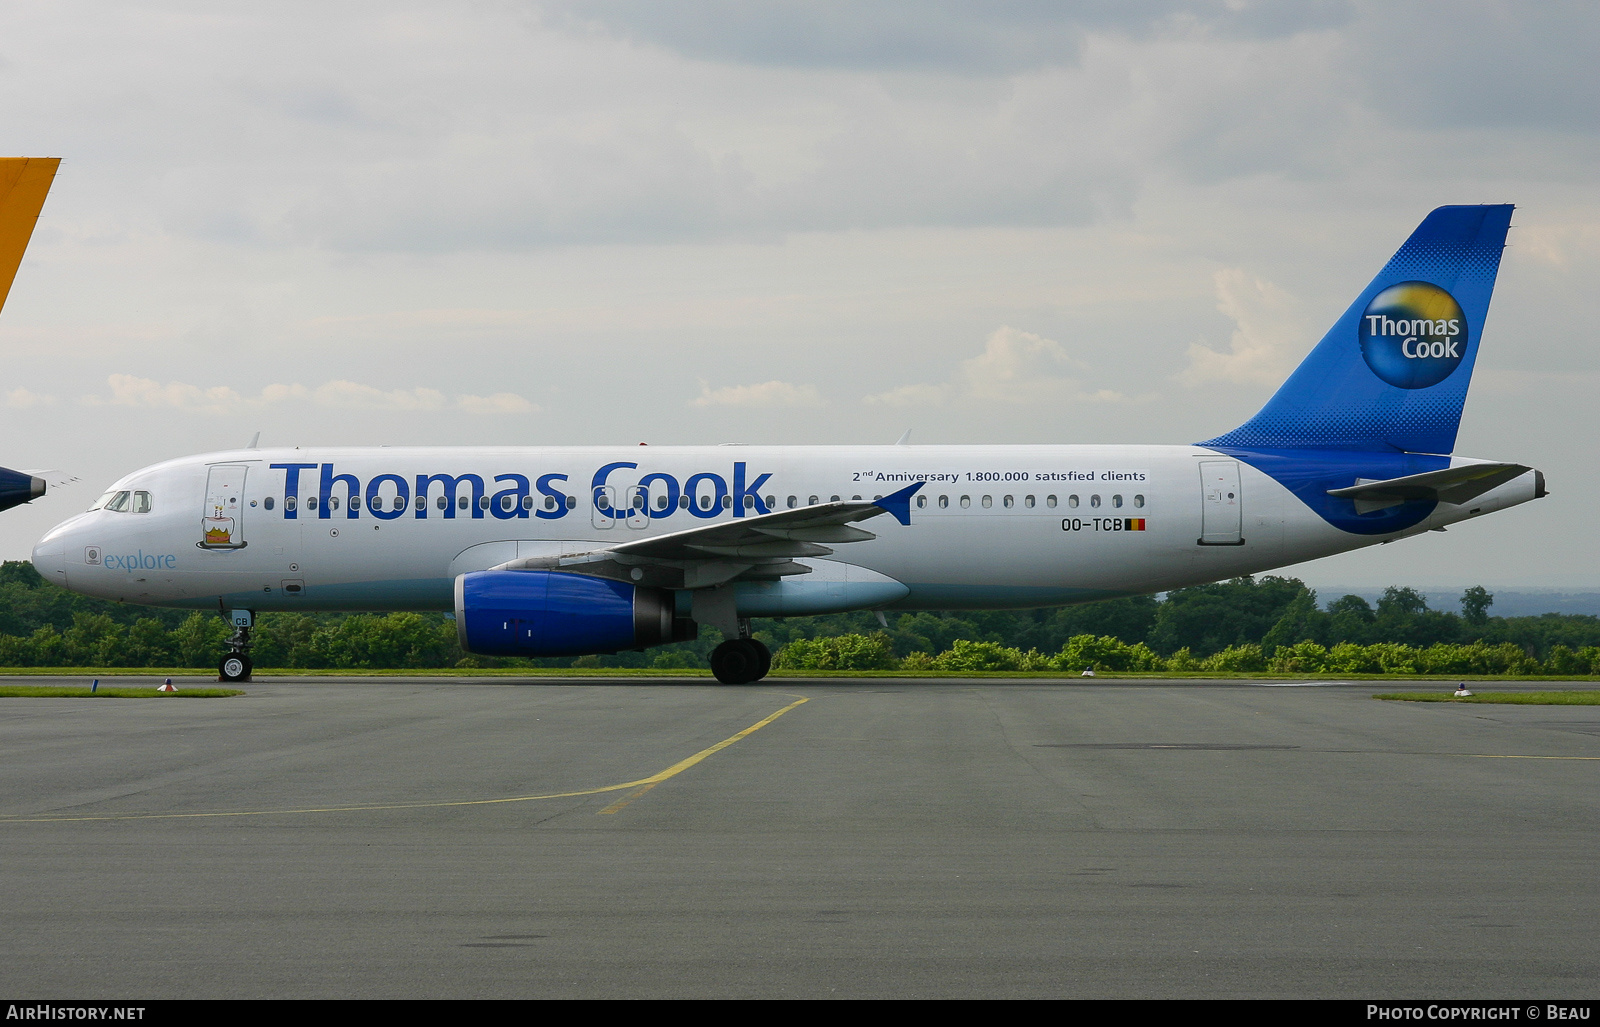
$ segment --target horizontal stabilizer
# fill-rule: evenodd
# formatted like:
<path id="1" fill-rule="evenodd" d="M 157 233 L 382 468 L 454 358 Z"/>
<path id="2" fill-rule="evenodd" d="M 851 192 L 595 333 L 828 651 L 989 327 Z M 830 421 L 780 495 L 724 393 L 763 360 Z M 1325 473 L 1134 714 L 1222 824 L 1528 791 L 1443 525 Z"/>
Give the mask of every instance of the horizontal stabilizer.
<path id="1" fill-rule="evenodd" d="M 1457 505 L 1463 504 L 1533 469 L 1524 465 L 1503 463 L 1477 463 L 1421 473 L 1382 481 L 1358 480 L 1354 486 L 1327 491 L 1329 496 L 1354 500 L 1358 515 L 1384 509 L 1410 501 L 1427 501 Z"/>

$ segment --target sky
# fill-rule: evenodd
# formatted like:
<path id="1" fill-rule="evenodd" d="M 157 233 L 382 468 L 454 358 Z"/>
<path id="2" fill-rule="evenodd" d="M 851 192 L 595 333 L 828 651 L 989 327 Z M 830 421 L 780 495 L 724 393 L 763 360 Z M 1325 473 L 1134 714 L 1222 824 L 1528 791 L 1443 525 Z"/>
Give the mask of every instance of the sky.
<path id="1" fill-rule="evenodd" d="M 0 558 L 26 558 L 38 536 L 139 465 L 262 439 L 263 445 L 890 443 L 910 428 L 917 443 L 1187 443 L 1226 431 L 1253 414 L 1431 208 L 1452 202 L 1518 204 L 1456 452 L 1541 467 L 1550 498 L 1437 534 L 1286 570 L 1312 584 L 1600 586 L 1599 361 L 1588 328 L 1600 319 L 1600 7 L 1585 3 L 1160 2 L 649 0 L 221 4 L 12 0 L 0 8 L 0 150 L 64 161 L 0 321 L 2 464 L 80 480 L 0 517 Z"/>

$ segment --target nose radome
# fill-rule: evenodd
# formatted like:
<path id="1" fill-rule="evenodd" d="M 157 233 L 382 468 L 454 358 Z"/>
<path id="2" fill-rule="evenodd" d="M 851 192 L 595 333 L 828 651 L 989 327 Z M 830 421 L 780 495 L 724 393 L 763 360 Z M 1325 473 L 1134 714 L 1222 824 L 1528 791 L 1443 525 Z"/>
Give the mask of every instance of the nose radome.
<path id="1" fill-rule="evenodd" d="M 66 579 L 65 543 L 61 535 L 53 535 L 41 540 L 34 548 L 32 555 L 32 563 L 40 574 L 49 582 L 65 587 Z"/>

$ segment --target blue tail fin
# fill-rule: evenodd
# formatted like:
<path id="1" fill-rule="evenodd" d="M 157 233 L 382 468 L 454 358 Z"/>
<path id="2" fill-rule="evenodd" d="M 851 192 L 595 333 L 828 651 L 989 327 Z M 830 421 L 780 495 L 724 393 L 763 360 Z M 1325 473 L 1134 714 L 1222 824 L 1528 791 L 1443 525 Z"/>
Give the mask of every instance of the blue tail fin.
<path id="1" fill-rule="evenodd" d="M 1452 451 L 1513 208 L 1512 205 L 1442 206 L 1429 215 L 1258 414 L 1238 428 L 1199 445 L 1239 447 L 1354 450 L 1448 454 Z"/>

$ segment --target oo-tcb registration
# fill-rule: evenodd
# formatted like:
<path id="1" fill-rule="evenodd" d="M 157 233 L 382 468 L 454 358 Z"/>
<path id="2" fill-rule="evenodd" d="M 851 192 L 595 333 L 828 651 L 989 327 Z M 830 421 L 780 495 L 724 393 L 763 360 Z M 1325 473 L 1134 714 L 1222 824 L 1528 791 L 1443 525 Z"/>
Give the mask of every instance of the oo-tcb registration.
<path id="1" fill-rule="evenodd" d="M 608 653 L 690 639 L 707 623 L 727 637 L 712 654 L 712 670 L 723 683 L 754 682 L 769 670 L 770 653 L 750 635 L 749 618 L 849 611 L 1038 607 L 1149 593 L 1268 569 L 1418 534 L 1544 496 L 1543 475 L 1524 465 L 1451 456 L 1512 212 L 1510 205 L 1440 207 L 1428 216 L 1264 407 L 1245 424 L 1201 443 L 1174 446 L 532 447 L 234 450 L 159 463 L 121 478 L 89 510 L 58 525 L 36 545 L 32 561 L 49 580 L 85 594 L 132 603 L 227 610 L 237 629 L 219 668 L 225 679 L 247 678 L 253 614 L 281 610 L 453 610 L 464 649 L 503 657 Z"/>

